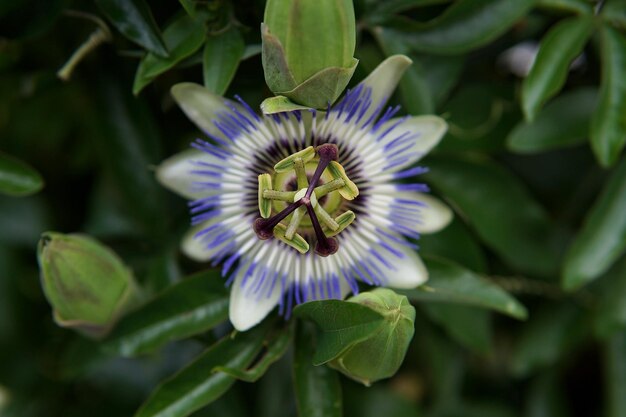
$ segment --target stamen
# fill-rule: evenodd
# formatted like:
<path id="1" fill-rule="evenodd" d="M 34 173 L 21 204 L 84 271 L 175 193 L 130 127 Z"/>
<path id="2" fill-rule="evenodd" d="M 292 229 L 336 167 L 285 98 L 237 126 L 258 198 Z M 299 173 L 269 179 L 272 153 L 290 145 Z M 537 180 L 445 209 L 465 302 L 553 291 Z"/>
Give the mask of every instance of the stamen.
<path id="1" fill-rule="evenodd" d="M 335 238 L 327 238 L 324 234 L 321 227 L 313 208 L 309 204 L 306 207 L 314 229 L 317 239 L 317 243 L 315 249 L 315 253 L 323 257 L 331 255 L 337 252 L 338 248 L 338 244 Z"/>
<path id="2" fill-rule="evenodd" d="M 338 249 L 338 241 L 333 237 L 347 227 L 354 219 L 354 212 L 348 211 L 335 219 L 318 203 L 318 199 L 334 191 L 348 200 L 355 198 L 358 194 L 357 186 L 347 177 L 342 166 L 336 162 L 338 155 L 338 147 L 333 144 L 323 144 L 314 149 L 312 146 L 293 154 L 277 163 L 274 168 L 277 173 L 281 173 L 291 171 L 295 172 L 298 191 L 281 191 L 272 189 L 272 177 L 268 174 L 259 175 L 258 203 L 261 217 L 254 221 L 253 228 L 259 239 L 266 240 L 273 237 L 278 239 L 302 253 L 309 251 L 309 243 L 297 232 L 305 214 L 309 216 L 317 241 L 314 253 L 324 257 L 334 254 Z M 277 214 L 271 217 L 272 200 L 286 201 L 291 203 Z M 320 159 L 310 181 L 307 177 L 306 163 L 314 159 L 316 155 Z M 334 180 L 318 186 L 322 175 L 327 168 Z M 280 222 L 293 213 L 287 227 Z"/>
<path id="3" fill-rule="evenodd" d="M 292 203 L 279 213 L 273 217 L 269 218 L 270 219 L 257 218 L 253 224 L 253 228 L 259 239 L 264 240 L 270 239 L 273 235 L 273 230 L 276 225 L 285 218 L 292 212 L 303 204 L 302 200 Z"/>
<path id="4" fill-rule="evenodd" d="M 332 144 L 325 144 L 317 147 L 317 152 L 320 159 L 317 167 L 311 179 L 309 186 L 305 195 L 305 198 L 310 198 L 313 191 L 320 179 L 323 172 L 331 161 L 335 161 L 338 156 L 338 149 L 336 145 Z"/>

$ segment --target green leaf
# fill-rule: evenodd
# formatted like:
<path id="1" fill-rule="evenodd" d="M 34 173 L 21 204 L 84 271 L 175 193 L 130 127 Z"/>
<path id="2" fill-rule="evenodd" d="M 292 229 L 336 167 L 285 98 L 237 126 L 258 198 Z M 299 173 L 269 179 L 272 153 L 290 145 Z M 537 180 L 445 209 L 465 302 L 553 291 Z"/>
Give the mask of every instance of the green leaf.
<path id="1" fill-rule="evenodd" d="M 589 14 L 593 13 L 593 7 L 588 1 L 584 0 L 538 0 L 538 6 L 543 7 L 562 10 L 582 14 Z"/>
<path id="2" fill-rule="evenodd" d="M 494 310 L 518 319 L 525 319 L 527 315 L 526 308 L 513 297 L 497 285 L 478 275 L 454 263 L 444 259 L 430 258 L 425 257 L 424 261 L 429 272 L 429 280 L 418 288 L 410 290 L 398 290 L 398 292 L 406 295 L 412 300 L 431 302 L 440 302 L 455 303 Z"/>
<path id="3" fill-rule="evenodd" d="M 313 357 L 313 363 L 318 366 L 337 357 L 351 345 L 366 339 L 380 329 L 384 322 L 383 316 L 368 307 L 355 303 L 337 300 L 322 300 L 320 301 L 313 301 L 298 305 L 293 312 L 293 316 L 314 321 L 321 331 L 318 339 L 317 348 Z"/>
<path id="4" fill-rule="evenodd" d="M 269 327 L 267 323 L 250 331 L 232 336 L 228 335 L 212 346 L 182 370 L 160 384 L 135 415 L 135 417 L 183 417 L 214 401 L 226 392 L 237 379 L 222 372 L 216 372 L 215 368 L 219 366 L 241 369 L 246 369 L 253 361 L 262 349 Z"/>
<path id="5" fill-rule="evenodd" d="M 114 182 L 116 192 L 122 196 L 125 211 L 144 228 L 136 230 L 152 236 L 159 235 L 167 226 L 164 200 L 165 192 L 157 183 L 150 167 L 155 165 L 162 159 L 159 134 L 156 122 L 145 102 L 132 96 L 122 84 L 108 74 L 98 78 L 95 90 L 98 117 L 94 117 L 90 122 L 96 127 L 93 132 L 96 155 L 100 162 Z"/>
<path id="6" fill-rule="evenodd" d="M 552 369 L 537 375 L 531 382 L 525 408 L 526 412 L 524 417 L 568 417 L 570 414 L 566 408 L 565 393 L 565 386 L 561 381 L 558 369 Z"/>
<path id="7" fill-rule="evenodd" d="M 223 95 L 226 91 L 235 74 L 237 68 L 245 50 L 245 46 L 243 38 L 240 33 L 235 27 L 230 29 L 218 35 L 209 37 L 206 41 L 203 56 L 203 64 L 204 84 L 207 89 L 218 95 Z"/>
<path id="8" fill-rule="evenodd" d="M 603 167 L 609 166 L 617 161 L 626 141 L 626 78 L 622 75 L 626 74 L 626 35 L 609 26 L 603 26 L 601 33 L 601 54 L 602 70 L 599 106 L 593 117 L 591 129 L 591 144 L 597 159 Z"/>
<path id="9" fill-rule="evenodd" d="M 545 107 L 532 122 L 520 122 L 509 135 L 507 139 L 507 147 L 514 152 L 523 153 L 533 153 L 577 145 L 585 142 L 588 138 L 592 115 L 596 107 L 598 92 L 596 88 L 588 87 L 584 87 L 567 92 L 556 98 Z"/>
<path id="10" fill-rule="evenodd" d="M 267 344 L 267 348 L 265 353 L 261 358 L 257 360 L 253 368 L 245 370 L 220 366 L 215 368 L 216 371 L 224 372 L 240 380 L 248 382 L 255 382 L 263 376 L 272 364 L 281 359 L 291 344 L 293 333 L 293 326 L 278 332 Z"/>
<path id="11" fill-rule="evenodd" d="M 491 345 L 492 332 L 491 325 L 491 316 L 488 311 L 460 305 L 448 304 L 421 303 L 420 307 L 432 321 L 436 323 L 442 327 L 450 337 L 465 347 L 480 353 L 486 353 L 489 349 Z"/>
<path id="12" fill-rule="evenodd" d="M 143 306 L 124 317 L 106 341 L 105 347 L 124 356 L 133 356 L 151 351 L 171 341 L 181 339 L 207 331 L 228 318 L 228 295 L 222 279 L 216 273 L 204 272 L 183 280 L 167 289 Z"/>
<path id="13" fill-rule="evenodd" d="M 178 63 L 191 55 L 199 49 L 203 44 L 205 40 L 205 29 L 202 23 L 193 19 L 189 15 L 185 14 L 172 22 L 163 32 L 163 36 L 169 55 L 166 59 L 152 53 L 148 53 L 141 61 L 138 67 L 133 86 L 133 94 L 137 95 L 142 89 L 153 81 L 157 76 L 173 67 Z"/>
<path id="14" fill-rule="evenodd" d="M 42 189 L 44 185 L 44 181 L 38 172 L 33 168 L 24 162 L 8 155 L 0 153 L 0 193 L 12 196 L 27 196 L 36 193 Z"/>
<path id="15" fill-rule="evenodd" d="M 607 404 L 605 405 L 606 411 L 604 415 L 608 417 L 622 417 L 626 415 L 626 397 L 624 393 L 626 389 L 626 331 L 614 336 L 611 340 L 607 341 L 604 347 L 604 359 L 605 391 L 607 395 Z"/>
<path id="16" fill-rule="evenodd" d="M 607 0 L 602 6 L 600 15 L 607 20 L 612 23 L 615 27 L 622 28 L 626 27 L 626 2 L 623 0 Z"/>
<path id="17" fill-rule="evenodd" d="M 544 102 L 555 95 L 564 85 L 571 63 L 582 51 L 593 29 L 593 16 L 580 16 L 563 20 L 553 27 L 544 37 L 541 42 L 537 56 L 528 75 L 523 82 L 521 96 L 524 113 L 527 120 L 532 121 L 539 111 Z"/>
<path id="18" fill-rule="evenodd" d="M 440 16 L 422 27 L 418 27 L 407 39 L 410 45 L 414 50 L 427 52 L 435 54 L 459 54 L 466 53 L 485 45 L 500 36 L 529 11 L 534 4 L 536 0 L 459 0 L 452 5 Z"/>
<path id="19" fill-rule="evenodd" d="M 130 40 L 158 55 L 163 57 L 167 57 L 168 53 L 158 27 L 147 3 L 143 0 L 97 0 L 96 2 L 115 27 L 125 36 Z"/>
<path id="20" fill-rule="evenodd" d="M 310 323 L 299 322 L 297 327 L 293 368 L 294 386 L 299 417 L 342 417 L 342 404 L 341 387 L 337 372 L 324 365 L 314 366 L 311 362 L 315 347 L 315 330 Z"/>
<path id="21" fill-rule="evenodd" d="M 557 247 L 553 247 L 549 238 L 553 230 L 553 226 L 544 208 L 533 199 L 524 186 L 511 172 L 487 159 L 471 159 L 449 158 L 445 159 L 429 157 L 428 164 L 430 171 L 425 177 L 429 183 L 452 202 L 461 214 L 484 242 L 514 268 L 525 273 L 541 276 L 552 276 L 558 271 L 560 253 Z"/>
<path id="22" fill-rule="evenodd" d="M 584 312 L 571 304 L 564 303 L 552 305 L 532 314 L 530 321 L 524 327 L 511 355 L 511 371 L 518 376 L 527 376 L 538 369 L 554 365 L 560 360 L 567 360 L 571 355 L 573 350 L 583 339 L 588 329 L 587 323 L 584 319 Z"/>
<path id="23" fill-rule="evenodd" d="M 624 210 L 626 206 L 626 160 L 625 158 L 615 170 L 602 192 L 587 215 L 582 227 L 568 250 L 563 268 L 562 283 L 565 290 L 574 290 L 595 279 L 608 270 L 611 266 L 626 250 L 626 218 Z"/>
<path id="24" fill-rule="evenodd" d="M 456 216 L 451 223 L 445 228 L 437 233 L 431 234 L 421 235 L 418 242 L 421 254 L 447 258 L 476 272 L 485 273 L 487 270 L 487 261 L 483 250 L 465 224 Z"/>
<path id="25" fill-rule="evenodd" d="M 602 301 L 598 306 L 595 317 L 594 326 L 596 335 L 602 338 L 606 338 L 613 335 L 617 332 L 626 329 L 626 303 L 624 303 L 624 296 L 626 293 L 626 256 L 614 265 L 608 273 L 603 276 L 599 282 L 603 287 L 599 296 Z"/>

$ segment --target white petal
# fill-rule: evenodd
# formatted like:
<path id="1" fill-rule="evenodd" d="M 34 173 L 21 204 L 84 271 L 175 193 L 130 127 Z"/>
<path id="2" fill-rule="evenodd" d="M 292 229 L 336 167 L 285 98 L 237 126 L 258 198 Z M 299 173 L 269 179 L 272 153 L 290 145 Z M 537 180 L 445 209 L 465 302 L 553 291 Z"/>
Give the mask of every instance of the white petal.
<path id="1" fill-rule="evenodd" d="M 362 119 L 367 120 L 372 113 L 377 110 L 380 111 L 382 107 L 391 96 L 404 72 L 412 63 L 410 59 L 403 55 L 394 55 L 381 62 L 373 72 L 359 84 L 371 88 L 371 96 L 372 104 Z"/>
<path id="2" fill-rule="evenodd" d="M 250 277 L 246 286 L 242 286 L 246 268 L 242 267 L 239 272 L 233 283 L 230 297 L 229 314 L 230 320 L 237 331 L 246 331 L 260 322 L 274 309 L 282 295 L 280 285 L 276 284 L 268 296 L 265 292 L 259 293 L 255 293 L 248 290 L 257 281 Z"/>
<path id="3" fill-rule="evenodd" d="M 388 282 L 386 286 L 402 289 L 412 289 L 424 283 L 428 280 L 428 272 L 421 259 L 415 251 L 406 247 L 398 245 L 395 249 L 403 253 L 403 258 L 394 258 L 392 261 L 394 269 L 388 271 L 387 278 Z"/>
<path id="4" fill-rule="evenodd" d="M 192 83 L 181 83 L 173 86 L 171 90 L 172 95 L 185 114 L 203 131 L 214 137 L 224 138 L 224 136 L 214 123 L 218 115 L 225 112 L 231 112 L 231 107 L 240 107 L 237 103 L 211 93 L 208 89 L 200 85 Z"/>
<path id="5" fill-rule="evenodd" d="M 419 207 L 419 220 L 414 227 L 417 232 L 427 234 L 439 231 L 446 227 L 453 220 L 453 212 L 448 206 L 439 199 L 431 195 L 420 193 L 398 193 L 396 198 L 407 199 L 422 203 L 424 204 Z"/>
<path id="6" fill-rule="evenodd" d="M 214 163 L 223 164 L 224 160 L 218 160 L 216 157 L 205 152 L 193 149 L 189 149 L 175 155 L 163 161 L 158 167 L 156 171 L 156 178 L 161 184 L 170 190 L 188 199 L 199 199 L 211 195 L 212 191 L 202 190 L 194 190 L 193 183 L 201 179 L 196 175 L 192 175 L 191 171 L 199 168 L 190 161 L 200 161 L 208 163 Z"/>
<path id="7" fill-rule="evenodd" d="M 388 165 L 394 165 L 389 169 L 384 172 L 394 172 L 413 164 L 424 156 L 438 144 L 447 130 L 447 123 L 441 117 L 431 115 L 409 117 L 397 126 L 378 143 L 383 147 L 389 144 L 400 144 L 385 150 L 386 161 Z M 383 132 L 399 121 L 397 117 L 386 122 L 378 131 Z M 400 163 L 394 164 L 393 161 L 401 161 Z M 406 138 L 403 142 L 402 135 Z"/>
<path id="8" fill-rule="evenodd" d="M 193 227 L 188 230 L 183 237 L 181 243 L 181 251 L 187 256 L 197 262 L 205 262 L 211 259 L 214 251 L 208 251 L 205 244 L 199 239 L 194 236 L 202 230 L 210 226 L 213 222 L 207 221 Z"/>

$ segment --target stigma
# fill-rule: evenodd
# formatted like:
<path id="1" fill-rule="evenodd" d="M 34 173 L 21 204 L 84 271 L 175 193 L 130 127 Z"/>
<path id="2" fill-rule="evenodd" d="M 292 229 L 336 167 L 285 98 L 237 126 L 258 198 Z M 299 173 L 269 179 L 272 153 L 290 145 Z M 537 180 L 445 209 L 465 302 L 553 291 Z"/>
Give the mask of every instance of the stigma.
<path id="1" fill-rule="evenodd" d="M 314 243 L 314 253 L 324 257 L 334 254 L 339 248 L 338 240 L 334 237 L 351 224 L 355 218 L 355 213 L 349 210 L 333 217 L 343 204 L 332 204 L 330 214 L 321 202 L 323 197 L 335 194 L 341 199 L 352 200 L 358 196 L 359 191 L 355 184 L 348 178 L 343 167 L 338 162 L 338 147 L 333 144 L 324 144 L 316 148 L 310 147 L 295 153 L 280 161 L 274 167 L 274 179 L 268 172 L 258 176 L 258 202 L 260 217 L 254 221 L 253 228 L 258 238 L 262 240 L 276 238 L 304 254 L 310 250 L 310 246 Z M 274 181 L 278 176 L 295 175 L 296 190 L 281 191 L 273 188 L 280 188 Z M 307 175 L 307 169 L 318 162 L 311 176 Z M 325 173 L 329 180 L 324 183 L 321 178 Z M 306 226 L 303 221 L 307 215 L 310 220 Z"/>

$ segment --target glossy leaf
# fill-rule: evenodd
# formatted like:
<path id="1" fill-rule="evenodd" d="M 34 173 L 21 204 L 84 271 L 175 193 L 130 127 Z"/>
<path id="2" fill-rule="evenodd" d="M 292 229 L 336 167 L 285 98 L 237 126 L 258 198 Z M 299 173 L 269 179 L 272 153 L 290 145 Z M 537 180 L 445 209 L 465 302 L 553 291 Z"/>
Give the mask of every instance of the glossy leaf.
<path id="1" fill-rule="evenodd" d="M 174 21 L 164 30 L 163 36 L 169 55 L 166 59 L 152 53 L 148 53 L 141 61 L 136 72 L 133 88 L 133 93 L 136 95 L 155 78 L 162 73 L 172 68 L 178 63 L 191 55 L 201 47 L 205 39 L 205 29 L 202 23 L 193 19 L 189 15 L 185 14 Z"/>
<path id="2" fill-rule="evenodd" d="M 301 322 L 298 326 L 296 332 L 295 348 L 293 368 L 295 394 L 296 398 L 299 417 L 342 417 L 342 399 L 338 373 L 324 365 L 316 366 L 311 363 L 311 359 L 314 355 L 315 347 L 315 330 L 311 323 Z M 319 339 L 317 345 L 319 350 Z"/>
<path id="3" fill-rule="evenodd" d="M 244 39 L 236 28 L 232 28 L 218 35 L 209 37 L 205 44 L 203 56 L 203 64 L 204 84 L 207 89 L 218 95 L 223 95 L 227 89 L 234 76 L 245 49 Z"/>
<path id="4" fill-rule="evenodd" d="M 337 300 L 323 300 L 308 302 L 297 306 L 293 312 L 295 317 L 310 320 L 318 326 L 320 331 L 316 350 L 312 360 L 315 365 L 320 365 L 337 357 L 351 345 L 366 339 L 380 329 L 384 322 L 383 316 L 369 308 L 355 303 Z"/>
<path id="5" fill-rule="evenodd" d="M 626 142 L 626 78 L 622 75 L 626 74 L 626 35 L 609 26 L 604 26 L 601 32 L 601 52 L 602 72 L 599 105 L 593 117 L 591 129 L 591 141 L 592 147 L 600 164 L 604 166 L 609 166 L 616 162 Z"/>
<path id="6" fill-rule="evenodd" d="M 626 25 L 626 2 L 623 0 L 608 0 L 602 5 L 601 12 L 601 16 L 606 19 L 610 22 L 616 27 L 620 27 L 624 28 Z"/>
<path id="7" fill-rule="evenodd" d="M 239 333 L 232 337 L 228 335 L 212 346 L 181 371 L 164 381 L 152 394 L 137 412 L 134 417 L 183 417 L 219 398 L 232 386 L 236 379 L 222 372 L 215 371 L 216 367 L 223 366 L 231 368 L 246 369 L 262 349 L 264 340 L 268 331 L 267 324 L 245 333 Z"/>
<path id="8" fill-rule="evenodd" d="M 267 348 L 265 354 L 255 362 L 254 367 L 250 369 L 239 369 L 220 366 L 215 368 L 216 371 L 224 372 L 240 380 L 248 382 L 255 382 L 263 376 L 272 364 L 282 358 L 285 353 L 291 344 L 293 333 L 293 325 L 288 328 L 280 331 L 267 342 Z"/>
<path id="9" fill-rule="evenodd" d="M 595 279 L 608 270 L 611 266 L 626 250 L 626 218 L 624 209 L 626 205 L 626 159 L 624 159 L 614 171 L 604 189 L 587 215 L 584 224 L 568 250 L 563 269 L 562 285 L 567 290 L 574 290 Z"/>
<path id="10" fill-rule="evenodd" d="M 544 208 L 533 199 L 519 179 L 500 165 L 485 159 L 443 159 L 430 157 L 428 161 L 430 172 L 424 176 L 430 184 L 453 203 L 461 214 L 484 242 L 514 268 L 525 273 L 543 276 L 550 276 L 556 273 L 559 263 L 559 254 L 557 248 L 553 247 L 549 237 L 553 227 Z"/>
<path id="11" fill-rule="evenodd" d="M 158 55 L 164 57 L 168 56 L 167 49 L 161 36 L 160 31 L 156 23 L 149 7 L 145 0 L 97 0 L 96 2 L 115 27 L 126 37 L 130 40 Z"/>
<path id="12" fill-rule="evenodd" d="M 487 44 L 507 31 L 510 27 L 527 13 L 534 4 L 536 0 L 460 0 L 452 5 L 439 17 L 413 32 L 408 39 L 413 50 L 427 52 L 435 54 L 459 54 L 469 52 Z"/>
<path id="13" fill-rule="evenodd" d="M 223 281 L 217 273 L 198 273 L 170 287 L 140 308 L 123 318 L 109 337 L 105 347 L 124 356 L 131 356 L 151 351 L 171 341 L 181 339 L 207 331 L 228 318 L 228 295 Z"/>
<path id="14" fill-rule="evenodd" d="M 429 272 L 429 279 L 424 285 L 412 290 L 398 290 L 398 292 L 406 295 L 412 300 L 430 302 L 443 302 L 461 304 L 494 310 L 518 319 L 525 319 L 527 315 L 526 308 L 499 286 L 476 274 L 448 260 L 437 258 L 424 258 L 425 263 Z"/>
<path id="15" fill-rule="evenodd" d="M 475 351 L 484 353 L 489 350 L 491 343 L 491 314 L 487 311 L 462 305 L 429 303 L 421 303 L 420 307 L 432 321 L 436 323 L 444 329 L 449 336 L 463 346 Z"/>
<path id="16" fill-rule="evenodd" d="M 521 335 L 513 350 L 511 358 L 511 369 L 514 374 L 520 376 L 525 376 L 541 368 L 555 365 L 557 361 L 567 358 L 582 339 L 588 329 L 588 322 L 584 320 L 584 312 L 572 305 L 564 303 L 557 306 L 555 305 L 538 312 L 534 312 L 530 320 L 522 330 Z"/>
<path id="17" fill-rule="evenodd" d="M 12 196 L 25 196 L 33 194 L 41 190 L 44 186 L 44 182 L 40 174 L 33 168 L 24 162 L 8 155 L 0 153 L 0 194 L 4 194 Z"/>
<path id="18" fill-rule="evenodd" d="M 599 282 L 602 286 L 599 296 L 602 301 L 598 306 L 595 316 L 594 325 L 596 335 L 602 338 L 606 338 L 612 336 L 617 332 L 626 330 L 626 303 L 624 303 L 624 298 L 626 294 L 626 257 L 624 257 L 615 264 L 611 270 L 602 277 Z"/>
<path id="19" fill-rule="evenodd" d="M 522 85 L 522 106 L 527 120 L 532 121 L 539 111 L 543 103 L 560 91 L 565 82 L 571 63 L 582 51 L 593 29 L 593 18 L 589 16 L 580 16 L 561 21 L 550 30 L 542 40 L 531 70 Z"/>
<path id="20" fill-rule="evenodd" d="M 577 145 L 585 142 L 588 137 L 591 118 L 596 107 L 598 94 L 597 88 L 584 87 L 563 94 L 549 103 L 545 107 L 532 122 L 520 122 L 510 134 L 507 139 L 507 145 L 510 150 L 520 153 L 533 153 Z"/>

